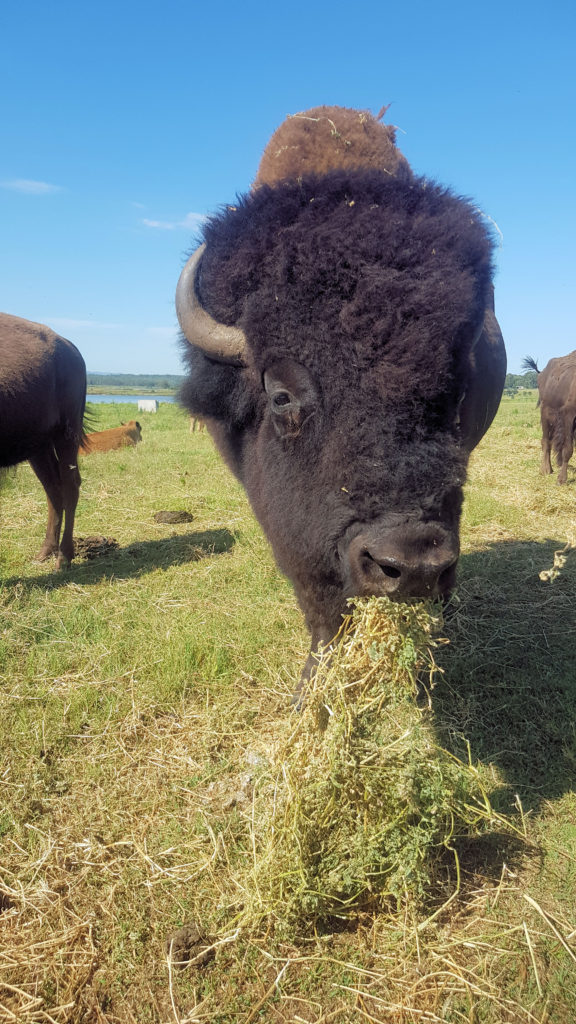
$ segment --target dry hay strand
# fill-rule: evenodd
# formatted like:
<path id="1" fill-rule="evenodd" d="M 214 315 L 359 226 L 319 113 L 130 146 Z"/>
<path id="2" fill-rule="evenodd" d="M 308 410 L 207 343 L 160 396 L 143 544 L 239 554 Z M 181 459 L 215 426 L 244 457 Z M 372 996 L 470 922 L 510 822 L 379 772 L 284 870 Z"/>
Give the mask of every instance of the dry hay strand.
<path id="1" fill-rule="evenodd" d="M 554 558 L 552 567 L 546 570 L 542 570 L 539 574 L 539 579 L 546 582 L 553 583 L 559 578 L 568 561 L 569 556 L 576 550 L 576 543 L 573 535 L 565 544 L 564 548 L 554 551 Z"/>
<path id="2" fill-rule="evenodd" d="M 77 1019 L 79 1005 L 84 1002 L 85 991 L 98 965 L 98 959 L 93 935 L 94 915 L 80 919 L 55 890 L 45 885 L 11 886 L 0 883 L 3 903 L 0 907 L 0 1022 L 17 1022 L 21 1024 L 62 1024 Z M 46 915 L 52 916 L 51 927 L 44 923 Z M 55 905 L 59 910 L 57 922 L 53 920 Z"/>
<path id="3" fill-rule="evenodd" d="M 255 785 L 251 825 L 252 868 L 242 882 L 245 892 L 243 922 L 253 926 L 268 918 L 292 930 L 358 912 L 421 901 L 429 895 L 440 863 L 446 861 L 446 850 L 455 861 L 458 879 L 457 841 L 482 835 L 491 827 L 507 831 L 513 827 L 492 809 L 487 793 L 495 781 L 490 771 L 459 760 L 437 744 L 430 701 L 417 703 L 418 680 L 426 679 L 425 689 L 432 686 L 437 670 L 432 649 L 443 641 L 434 637 L 442 622 L 437 608 L 430 604 L 395 604 L 384 598 L 358 599 L 336 643 L 323 653 L 300 715 L 291 718 L 270 751 Z"/>

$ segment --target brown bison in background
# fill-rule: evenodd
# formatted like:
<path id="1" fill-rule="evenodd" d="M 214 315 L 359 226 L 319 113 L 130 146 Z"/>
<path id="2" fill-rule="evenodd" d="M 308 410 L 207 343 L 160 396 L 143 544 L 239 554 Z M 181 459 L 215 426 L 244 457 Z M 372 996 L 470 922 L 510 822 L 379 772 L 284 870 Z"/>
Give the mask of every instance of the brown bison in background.
<path id="1" fill-rule="evenodd" d="M 478 208 L 429 180 L 414 175 L 394 144 L 394 131 L 367 112 L 321 106 L 287 119 L 268 144 L 252 191 L 215 215 L 204 228 L 204 243 L 192 254 L 177 284 L 176 303 L 189 373 L 180 398 L 191 415 L 202 417 L 222 455 L 243 484 L 282 569 L 293 583 L 313 641 L 303 678 L 314 668 L 316 650 L 333 639 L 352 596 L 385 594 L 399 600 L 447 595 L 453 586 L 459 553 L 459 526 L 467 461 L 497 412 L 506 373 L 505 349 L 494 313 L 492 278 L 493 239 Z"/>
<path id="2" fill-rule="evenodd" d="M 547 475 L 552 474 L 551 451 L 553 447 L 559 469 L 558 484 L 565 484 L 567 480 L 567 468 L 574 449 L 574 432 L 576 424 L 576 350 L 565 356 L 551 359 L 541 372 L 532 357 L 525 357 L 523 364 L 525 368 L 535 370 L 538 375 L 539 402 L 541 414 L 542 436 L 542 450 L 541 473 Z"/>
<path id="3" fill-rule="evenodd" d="M 142 438 L 142 430 L 139 422 L 132 420 L 117 427 L 90 433 L 86 436 L 79 450 L 83 455 L 107 452 L 129 446 L 135 446 Z"/>
<path id="4" fill-rule="evenodd" d="M 74 556 L 73 527 L 81 480 L 77 464 L 78 447 L 83 437 L 83 421 L 86 392 L 86 372 L 83 358 L 76 347 L 46 326 L 0 312 L 0 467 L 12 466 L 27 460 L 44 488 L 48 503 L 48 521 L 45 539 L 38 556 L 41 561 L 56 554 L 58 568 L 68 565 Z M 63 519 L 64 530 L 60 541 Z"/>

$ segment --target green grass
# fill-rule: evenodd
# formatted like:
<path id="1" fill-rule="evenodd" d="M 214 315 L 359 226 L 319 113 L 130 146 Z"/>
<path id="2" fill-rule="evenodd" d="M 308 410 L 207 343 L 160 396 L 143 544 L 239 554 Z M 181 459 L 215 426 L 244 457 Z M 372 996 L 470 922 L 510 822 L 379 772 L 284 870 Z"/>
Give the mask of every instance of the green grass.
<path id="1" fill-rule="evenodd" d="M 361 1021 L 568 1024 L 576 1004 L 576 599 L 576 552 L 568 550 L 552 579 L 539 577 L 554 565 L 554 554 L 576 539 L 576 471 L 563 489 L 539 474 L 539 418 L 533 393 L 505 399 L 495 424 L 471 460 L 463 523 L 459 587 L 443 627 L 451 643 L 434 652 L 442 673 L 431 695 L 439 741 L 455 755 L 482 764 L 498 783 L 498 809 L 514 821 L 527 840 L 497 834 L 459 849 L 460 892 L 440 916 L 433 914 L 456 889 L 449 865 L 426 908 L 404 907 L 402 914 L 366 913 L 314 935 L 235 931 L 243 896 L 237 882 L 250 856 L 251 778 L 289 709 L 289 699 L 306 653 L 307 637 L 291 588 L 279 572 L 241 489 L 226 470 L 205 433 L 189 433 L 187 416 L 166 402 L 155 415 L 141 414 L 144 441 L 134 449 L 84 457 L 76 535 L 114 537 L 120 546 L 104 558 L 76 561 L 66 574 L 32 562 L 45 530 L 45 496 L 27 464 L 6 475 L 0 501 L 0 1022 L 139 1022 Z M 167 934 L 192 919 L 220 943 L 206 967 L 169 968 L 164 950 Z M 134 404 L 91 406 L 96 430 L 137 417 Z M 192 512 L 193 522 L 166 526 L 153 521 L 156 510 Z"/>

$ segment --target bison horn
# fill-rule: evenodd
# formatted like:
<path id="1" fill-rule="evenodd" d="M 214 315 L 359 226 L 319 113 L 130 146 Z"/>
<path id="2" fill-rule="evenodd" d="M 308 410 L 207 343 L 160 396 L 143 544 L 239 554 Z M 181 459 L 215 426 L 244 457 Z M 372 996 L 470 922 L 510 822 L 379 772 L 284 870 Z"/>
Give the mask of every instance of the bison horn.
<path id="1" fill-rule="evenodd" d="M 241 329 L 220 323 L 214 319 L 203 308 L 196 292 L 196 279 L 198 270 L 206 245 L 202 244 L 190 257 L 181 273 L 176 292 L 176 310 L 180 326 L 188 341 L 201 349 L 213 359 L 222 362 L 244 365 L 243 355 L 246 349 L 246 337 Z"/>

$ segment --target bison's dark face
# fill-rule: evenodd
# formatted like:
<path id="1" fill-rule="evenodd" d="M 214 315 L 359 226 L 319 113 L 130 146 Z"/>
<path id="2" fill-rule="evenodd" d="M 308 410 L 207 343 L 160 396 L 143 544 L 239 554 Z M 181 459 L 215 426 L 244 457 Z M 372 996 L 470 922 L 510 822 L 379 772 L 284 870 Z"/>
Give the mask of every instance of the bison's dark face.
<path id="1" fill-rule="evenodd" d="M 191 372 L 181 396 L 191 412 L 206 418 L 217 445 L 243 484 L 282 569 L 292 580 L 315 646 L 334 637 L 350 596 L 386 594 L 395 599 L 439 597 L 451 592 L 458 558 L 462 490 L 470 447 L 460 424 L 473 383 L 474 352 L 481 336 L 490 287 L 490 242 L 470 207 L 427 182 L 400 183 L 368 172 L 263 189 L 213 222 L 206 232 L 206 243 L 184 270 L 176 299 Z"/>
<path id="2" fill-rule="evenodd" d="M 292 580 L 314 637 L 326 642 L 336 633 L 350 596 L 385 594 L 394 599 L 447 595 L 453 586 L 459 550 L 459 522 L 466 461 L 457 440 L 457 428 L 431 431 L 422 418 L 422 410 L 389 401 L 371 380 L 357 378 L 352 369 L 343 381 L 320 376 L 293 359 L 274 361 L 261 375 L 263 393 L 259 397 L 260 420 L 245 457 L 241 476 L 253 507 L 272 544 L 279 565 Z"/>

